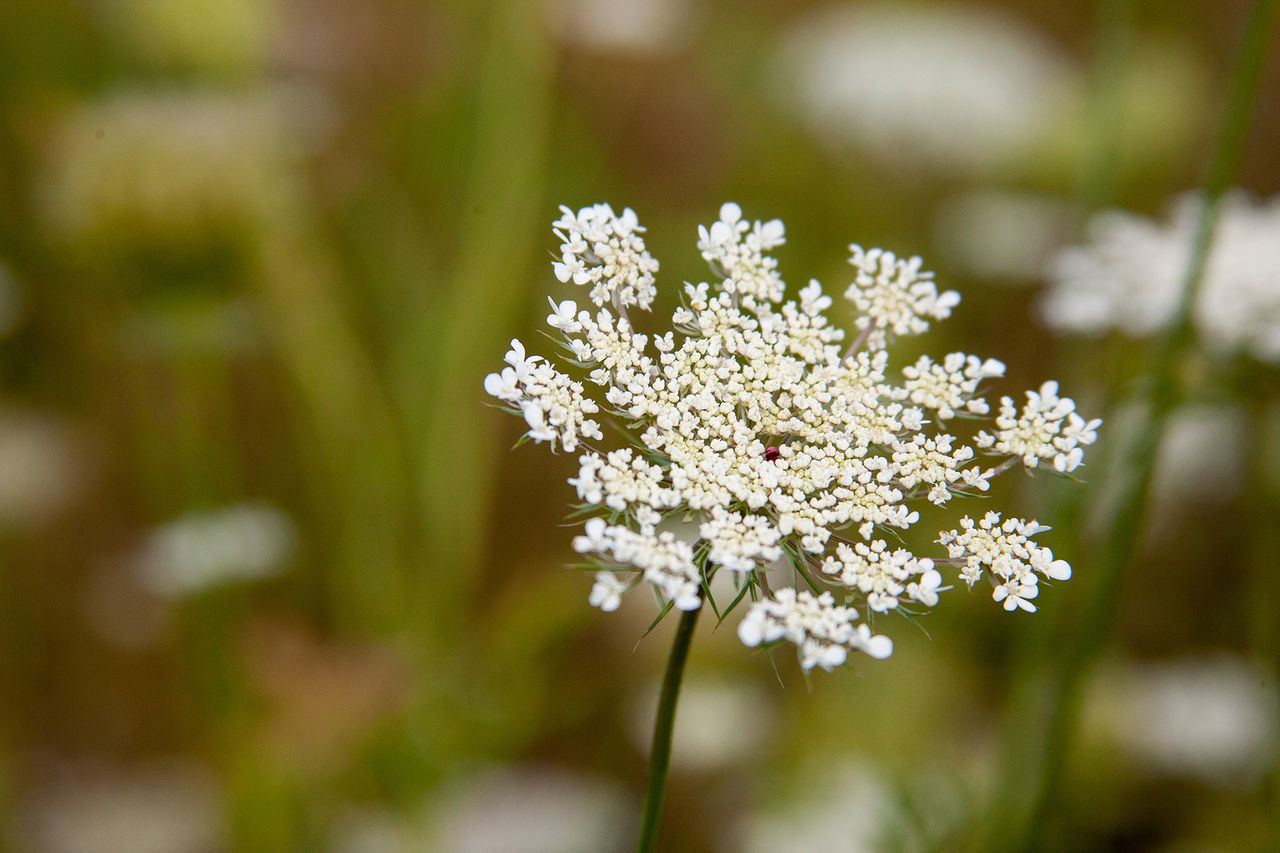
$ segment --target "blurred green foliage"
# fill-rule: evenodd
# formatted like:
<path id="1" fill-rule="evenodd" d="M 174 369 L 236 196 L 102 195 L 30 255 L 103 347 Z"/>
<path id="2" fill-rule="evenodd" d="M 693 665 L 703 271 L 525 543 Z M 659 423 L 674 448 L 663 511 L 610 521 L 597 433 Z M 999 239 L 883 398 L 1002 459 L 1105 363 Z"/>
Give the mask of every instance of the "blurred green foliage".
<path id="1" fill-rule="evenodd" d="M 637 209 L 662 270 L 658 314 L 674 305 L 674 283 L 703 278 L 693 228 L 733 198 L 752 216 L 785 219 L 784 276 L 844 287 L 843 248 L 850 240 L 919 255 L 966 299 L 929 348 L 973 349 L 1010 364 L 1010 387 L 1032 387 L 1051 377 L 1118 431 L 1143 344 L 1056 340 L 1034 324 L 1034 288 L 992 286 L 949 258 L 937 211 L 969 192 L 1031 193 L 1060 205 L 1068 237 L 1087 209 L 1110 204 L 1149 213 L 1197 181 L 1221 78 L 1245 3 L 1139 3 L 1118 37 L 1089 6 L 1028 0 L 980 4 L 1037 29 L 1077 81 L 1017 156 L 977 173 L 888 160 L 814 136 L 798 116 L 775 57 L 782 32 L 818 6 L 810 2 L 640 3 L 685 14 L 649 47 L 594 44 L 537 3 L 109 0 L 9 0 L 0 7 L 0 789 L 7 844 L 15 849 L 145 849 L 128 827 L 193 826 L 191 801 L 212 812 L 187 850 L 438 850 L 444 807 L 479 767 L 549 767 L 597 780 L 623 803 L 611 828 L 624 849 L 646 759 L 632 719 L 652 703 L 671 624 L 636 644 L 652 612 L 593 612 L 567 543 L 570 458 L 511 448 L 520 427 L 485 407 L 480 383 L 514 335 L 535 342 L 547 293 L 565 293 L 548 269 L 555 207 L 605 201 Z M 1099 460 L 1074 498 L 1045 477 L 1000 486 L 1057 527 L 1047 542 L 1077 565 L 1077 580 L 1044 596 L 1041 619 L 1008 618 L 979 597 L 934 616 L 885 663 L 804 683 L 791 661 L 770 662 L 702 625 L 687 680 L 740 685 L 767 721 L 726 758 L 682 769 L 678 735 L 664 850 L 747 850 L 788 807 L 851 812 L 880 801 L 878 850 L 976 850 L 998 766 L 1028 761 L 1034 745 L 1000 752 L 1001 714 L 1020 696 L 1035 695 L 1089 585 L 1089 559 L 1113 461 Z M 1247 485 L 1227 495 L 1183 494 L 1167 506 L 1125 589 L 1111 655 L 1125 662 L 1229 652 L 1275 662 L 1277 383 L 1274 369 L 1204 364 L 1198 398 L 1244 401 Z M 1147 768 L 1092 732 L 1075 755 L 1053 816 L 1052 850 L 1254 849 L 1275 836 L 1276 797 L 1262 780 L 1223 786 Z M 137 557 L 162 530 L 212 529 L 219 510 L 249 503 L 282 510 L 291 525 L 278 566 L 166 596 L 148 584 Z M 1260 194 L 1280 191 L 1280 68 L 1270 63 L 1240 182 Z M 175 765 L 198 781 L 158 789 L 196 794 L 149 812 L 124 794 L 147 768 Z"/>

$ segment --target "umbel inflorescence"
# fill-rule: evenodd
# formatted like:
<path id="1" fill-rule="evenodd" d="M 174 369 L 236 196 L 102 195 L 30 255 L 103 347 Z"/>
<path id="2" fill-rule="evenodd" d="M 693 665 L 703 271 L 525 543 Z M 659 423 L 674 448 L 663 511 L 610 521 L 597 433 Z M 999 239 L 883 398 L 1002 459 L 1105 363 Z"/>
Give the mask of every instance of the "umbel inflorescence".
<path id="1" fill-rule="evenodd" d="M 747 222 L 737 204 L 727 203 L 711 228 L 699 227 L 698 249 L 711 266 L 713 281 L 685 285 L 669 332 L 638 334 L 627 311 L 653 305 L 658 264 L 647 252 L 635 213 L 598 205 L 564 213 L 553 225 L 562 243 L 556 277 L 586 287 L 595 312 L 553 300 L 548 322 L 562 342 L 562 362 L 584 378 L 575 380 L 513 339 L 505 368 L 486 377 L 485 390 L 528 424 L 527 438 L 580 453 L 578 474 L 569 480 L 589 518 L 572 545 L 598 568 L 589 601 L 607 612 L 618 608 L 622 594 L 648 583 L 666 608 L 697 609 L 710 597 L 712 575 L 728 571 L 735 582 L 732 602 L 711 602 L 721 617 L 739 603 L 750 603 L 737 631 L 746 646 L 794 643 L 804 669 L 842 665 L 851 649 L 882 659 L 892 653 L 892 640 L 873 633 L 869 620 L 894 609 L 915 613 L 934 606 L 947 588 L 940 568 L 952 568 L 970 588 L 986 576 L 1004 609 L 1034 611 L 1040 578 L 1070 578 L 1070 566 L 1033 541 L 1042 525 L 990 511 L 937 534 L 938 555 L 920 556 L 903 545 L 902 534 L 921 522 L 921 509 L 985 492 L 994 476 L 1018 465 L 1069 474 L 1082 464 L 1083 447 L 1094 442 L 1100 421 L 1081 418 L 1052 381 L 1029 393 L 1023 406 L 1004 396 L 994 416 L 980 386 L 1006 371 L 1001 362 L 955 352 L 937 361 L 925 355 L 890 379 L 888 348 L 897 337 L 920 334 L 950 314 L 960 294 L 939 289 L 918 258 L 900 259 L 890 252 L 850 245 L 854 278 L 843 294 L 858 314 L 849 336 L 823 315 L 833 302 L 813 280 L 788 302 L 772 251 L 785 242 L 782 222 Z M 598 419 L 612 421 L 621 439 L 607 446 Z M 951 433 L 953 423 L 975 421 L 964 440 Z"/>

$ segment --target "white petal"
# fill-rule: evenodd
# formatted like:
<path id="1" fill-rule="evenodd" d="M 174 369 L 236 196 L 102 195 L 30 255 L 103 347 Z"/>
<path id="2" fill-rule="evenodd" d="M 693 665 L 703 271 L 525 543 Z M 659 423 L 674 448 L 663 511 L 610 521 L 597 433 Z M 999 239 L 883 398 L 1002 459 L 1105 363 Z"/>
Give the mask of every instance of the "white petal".
<path id="1" fill-rule="evenodd" d="M 745 646 L 752 647 L 758 646 L 763 641 L 762 626 L 763 618 L 757 611 L 753 611 L 740 621 L 737 632 L 740 640 Z"/>
<path id="2" fill-rule="evenodd" d="M 1055 561 L 1044 571 L 1047 576 L 1056 580 L 1066 580 L 1070 579 L 1072 575 L 1072 569 L 1068 562 L 1060 559 Z"/>

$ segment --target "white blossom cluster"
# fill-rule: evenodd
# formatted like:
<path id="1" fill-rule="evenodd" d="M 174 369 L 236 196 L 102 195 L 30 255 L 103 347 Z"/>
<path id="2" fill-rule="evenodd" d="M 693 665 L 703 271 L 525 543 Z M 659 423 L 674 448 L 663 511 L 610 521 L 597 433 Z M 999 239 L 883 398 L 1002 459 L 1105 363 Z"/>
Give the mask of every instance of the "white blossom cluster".
<path id="1" fill-rule="evenodd" d="M 1026 467 L 1035 468 L 1042 459 L 1050 461 L 1057 471 L 1067 473 L 1075 471 L 1083 462 L 1083 447 L 1096 441 L 1096 428 L 1102 424 L 1100 419 L 1086 421 L 1076 413 L 1074 400 L 1057 397 L 1058 382 L 1048 381 L 1037 391 L 1026 391 L 1027 401 L 1020 413 L 1010 397 L 1002 397 L 1000 413 L 996 420 L 997 432 L 993 435 L 984 430 L 977 434 L 976 443 L 979 448 L 991 448 L 1002 454 L 1021 457 Z"/>
<path id="2" fill-rule="evenodd" d="M 1037 610 L 1030 600 L 1038 595 L 1038 573 L 1055 580 L 1068 580 L 1072 570 L 1066 561 L 1054 559 L 1051 549 L 1041 547 L 1030 541 L 1030 537 L 1049 529 L 1033 521 L 1011 518 L 1001 523 L 1000 513 L 988 512 L 977 524 L 967 516 L 961 520 L 961 529 L 941 532 L 939 541 L 947 548 L 951 559 L 961 561 L 960 577 L 971 587 L 981 578 L 984 569 L 992 575 L 995 586 L 993 598 L 1010 611 L 1020 608 L 1029 612 Z"/>
<path id="3" fill-rule="evenodd" d="M 957 416 L 958 411 L 981 415 L 989 413 L 989 407 L 984 399 L 977 395 L 978 386 L 986 378 L 1003 377 L 1006 365 L 994 359 L 981 360 L 975 356 L 954 353 L 947 356 L 941 363 L 935 362 L 927 355 L 922 355 L 916 364 L 903 368 L 904 386 L 908 390 L 910 401 L 934 412 L 940 420 L 949 420 Z"/>
<path id="4" fill-rule="evenodd" d="M 1169 222 L 1161 223 L 1126 213 L 1113 211 L 1100 214 L 1089 223 L 1086 244 L 1063 250 L 1051 263 L 1051 285 L 1042 306 L 1043 321 L 1053 328 L 1096 336 L 1115 330 L 1142 338 L 1170 325 L 1176 314 L 1201 210 L 1200 197 L 1189 194 L 1176 200 Z M 1210 348 L 1222 353 L 1245 352 L 1262 361 L 1280 364 L 1280 196 L 1259 202 L 1238 191 L 1223 198 L 1220 217 L 1194 311 L 1194 321 L 1201 337 Z"/>
<path id="5" fill-rule="evenodd" d="M 859 650 L 877 659 L 888 658 L 892 653 L 892 641 L 886 636 L 873 634 L 866 624 L 853 624 L 858 618 L 854 608 L 837 605 L 830 591 L 816 596 L 809 591 L 783 588 L 773 596 L 754 605 L 739 625 L 738 634 L 745 645 L 752 646 L 786 640 L 796 645 L 800 651 L 802 668 L 810 669 L 816 666 L 829 670 L 845 663 L 849 649 Z"/>
<path id="6" fill-rule="evenodd" d="M 557 277 L 586 286 L 595 311 L 553 300 L 548 324 L 563 342 L 564 364 L 586 377 L 578 382 L 514 341 L 504 369 L 485 378 L 485 389 L 530 426 L 526 437 L 580 452 L 578 474 L 568 480 L 589 519 L 572 546 L 597 568 L 589 603 L 607 611 L 619 608 L 623 594 L 642 584 L 652 587 L 663 606 L 692 611 L 711 601 L 712 575 L 726 569 L 738 593 L 725 610 L 749 602 L 738 636 L 748 646 L 794 643 L 804 668 L 840 666 L 852 649 L 881 659 L 892 653 L 892 640 L 872 632 L 871 618 L 895 609 L 912 614 L 936 605 L 945 588 L 941 568 L 957 566 L 970 586 L 987 570 L 995 599 L 1009 609 L 1033 609 L 1036 572 L 1057 580 L 1070 576 L 1068 566 L 1028 540 L 1041 526 L 990 514 L 980 524 L 938 534 L 950 556 L 918 556 L 902 537 L 921 521 L 921 509 L 987 491 L 992 477 L 1019 464 L 1032 469 L 1047 461 L 1060 473 L 1076 469 L 1100 422 L 1083 420 L 1051 381 L 1031 393 L 1021 413 L 1007 397 L 993 423 L 980 385 L 1005 373 L 1003 363 L 962 353 L 922 358 L 891 379 L 888 348 L 897 337 L 922 333 L 959 303 L 958 293 L 939 290 L 918 259 L 850 246 L 854 278 L 844 295 L 857 315 L 852 343 L 824 314 L 834 303 L 813 280 L 790 302 L 771 251 L 785 240 L 782 222 L 747 222 L 736 204 L 728 203 L 712 226 L 699 228 L 698 248 L 711 267 L 714 281 L 686 284 L 668 332 L 644 334 L 635 331 L 626 308 L 652 304 L 657 263 L 648 255 L 635 214 L 599 205 L 565 213 L 554 225 L 563 244 Z M 622 446 L 605 447 L 595 413 L 617 424 Z M 948 427 L 977 419 L 991 429 L 954 433 Z"/>
<path id="7" fill-rule="evenodd" d="M 670 531 L 656 532 L 652 525 L 642 525 L 639 533 L 624 525 L 609 525 L 601 518 L 591 518 L 585 525 L 584 535 L 575 537 L 572 547 L 580 553 L 592 553 L 613 559 L 616 563 L 640 570 L 646 580 L 680 610 L 694 610 L 701 606 L 699 586 L 700 574 L 694 562 L 693 547 Z M 616 609 L 620 603 L 620 595 L 628 586 L 621 584 L 617 575 L 607 572 L 599 572 L 591 596 L 594 604 L 607 612 Z"/>
<path id="8" fill-rule="evenodd" d="M 584 416 L 599 411 L 596 403 L 583 395 L 583 385 L 551 367 L 541 356 L 526 357 L 523 345 L 513 338 L 510 350 L 504 359 L 510 364 L 499 373 L 489 374 L 484 382 L 486 392 L 504 401 L 517 403 L 529 427 L 529 437 L 538 442 L 559 440 L 562 447 L 571 452 L 578 446 L 580 436 L 602 439 L 598 424 Z"/>
<path id="9" fill-rule="evenodd" d="M 613 300 L 619 308 L 635 304 L 648 311 L 656 292 L 654 274 L 659 266 L 645 249 L 636 215 L 628 207 L 619 218 L 606 203 L 582 209 L 576 214 L 565 206 L 561 208 L 563 216 L 553 224 L 561 241 L 562 260 L 554 265 L 555 274 L 563 283 L 572 279 L 576 285 L 593 284 L 590 297 L 598 306 Z"/>
<path id="10" fill-rule="evenodd" d="M 921 272 L 921 258 L 899 259 L 893 253 L 877 249 L 866 251 L 858 244 L 850 245 L 850 263 L 857 271 L 857 276 L 844 294 L 860 314 L 854 325 L 862 332 L 870 331 L 874 345 L 883 348 L 887 334 L 899 336 L 921 334 L 929 329 L 928 319 L 946 319 L 961 297 L 957 291 L 937 292 L 932 272 Z"/>

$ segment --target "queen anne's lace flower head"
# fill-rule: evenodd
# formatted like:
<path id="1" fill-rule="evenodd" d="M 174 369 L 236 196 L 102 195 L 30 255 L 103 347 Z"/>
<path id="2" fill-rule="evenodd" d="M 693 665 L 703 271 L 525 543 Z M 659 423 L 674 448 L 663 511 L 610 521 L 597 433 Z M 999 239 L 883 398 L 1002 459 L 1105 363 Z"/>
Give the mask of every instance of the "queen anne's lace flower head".
<path id="1" fill-rule="evenodd" d="M 851 342 L 824 315 L 833 303 L 815 280 L 800 290 L 798 301 L 781 302 L 786 288 L 771 252 L 785 240 L 782 222 L 747 222 L 737 204 L 723 205 L 718 222 L 698 230 L 698 245 L 716 280 L 685 285 L 669 331 L 653 335 L 636 333 L 625 309 L 652 305 L 657 264 L 646 252 L 635 213 L 599 205 L 565 213 L 554 225 L 563 245 L 556 272 L 561 280 L 589 286 L 595 312 L 553 298 L 547 322 L 562 340 L 567 363 L 586 377 L 576 381 L 513 340 L 505 368 L 485 378 L 485 390 L 528 424 L 527 438 L 580 452 L 578 473 L 568 481 L 590 518 L 572 548 L 590 558 L 597 569 L 589 603 L 612 612 L 631 589 L 648 584 L 667 607 L 692 611 L 702 606 L 716 571 L 729 571 L 739 594 L 729 606 L 750 602 L 737 632 L 747 646 L 792 642 L 805 669 L 840 666 L 852 649 L 882 659 L 892 652 L 892 640 L 872 632 L 871 618 L 896 610 L 915 613 L 936 605 L 946 588 L 942 570 L 955 566 L 970 587 L 987 575 L 994 599 L 1010 610 L 1034 610 L 1039 577 L 1066 580 L 1071 569 L 1029 538 L 1046 527 L 992 513 L 937 536 L 948 555 L 922 556 L 898 541 L 921 520 L 921 509 L 985 491 L 995 475 L 1015 465 L 1075 471 L 1100 422 L 1084 420 L 1052 381 L 1031 392 L 1021 412 L 1007 396 L 989 429 L 953 434 L 948 426 L 990 416 L 982 384 L 1005 374 L 1002 362 L 956 352 L 936 362 L 925 355 L 891 379 L 888 350 L 897 336 L 921 334 L 959 304 L 957 292 L 939 290 L 919 259 L 851 246 L 854 276 L 844 295 L 858 314 Z M 629 441 L 609 448 L 592 414 L 612 418 Z M 779 565 L 787 566 L 790 582 L 779 586 Z"/>

